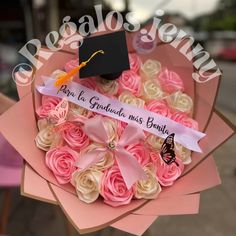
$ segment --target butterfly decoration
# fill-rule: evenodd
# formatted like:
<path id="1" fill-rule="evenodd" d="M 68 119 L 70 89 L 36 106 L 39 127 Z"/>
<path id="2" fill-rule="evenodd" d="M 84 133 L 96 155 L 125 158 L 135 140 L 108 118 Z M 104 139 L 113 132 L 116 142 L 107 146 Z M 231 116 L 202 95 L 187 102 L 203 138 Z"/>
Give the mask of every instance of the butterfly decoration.
<path id="1" fill-rule="evenodd" d="M 77 115 L 77 117 L 74 117 L 68 114 L 69 112 L 69 103 L 67 99 L 65 98 L 63 98 L 57 105 L 54 109 L 50 111 L 48 118 L 49 122 L 54 125 L 54 131 L 57 132 L 63 131 L 67 129 L 69 129 L 77 125 L 75 124 L 77 123 L 81 123 L 83 124 L 87 118 L 81 115 Z"/>
<path id="2" fill-rule="evenodd" d="M 63 98 L 54 109 L 50 111 L 49 116 L 49 122 L 55 125 L 54 130 L 55 132 L 62 131 L 71 127 L 73 124 L 67 121 L 68 112 L 69 108 L 69 104 L 67 99 L 65 98 Z"/>
<path id="3" fill-rule="evenodd" d="M 175 163 L 178 167 L 179 165 L 176 161 L 176 157 L 174 149 L 174 138 L 175 134 L 173 133 L 172 133 L 165 139 L 163 144 L 162 145 L 161 149 L 160 154 L 163 160 L 167 165 L 172 165 L 170 164 Z"/>
<path id="4" fill-rule="evenodd" d="M 51 110 L 49 114 L 49 118 L 50 122 L 55 124 L 56 125 L 60 125 L 64 123 L 65 123 L 67 117 L 69 106 L 68 100 L 65 98 L 63 98 L 57 105 L 53 110 Z"/>

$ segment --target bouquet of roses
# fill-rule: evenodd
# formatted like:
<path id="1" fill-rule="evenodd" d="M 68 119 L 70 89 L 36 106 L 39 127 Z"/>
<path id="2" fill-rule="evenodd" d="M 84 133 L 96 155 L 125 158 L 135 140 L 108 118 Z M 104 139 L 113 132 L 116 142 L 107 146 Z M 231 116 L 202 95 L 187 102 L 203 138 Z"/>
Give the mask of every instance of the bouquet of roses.
<path id="1" fill-rule="evenodd" d="M 193 69 L 190 62 L 187 61 L 177 52 L 167 44 L 158 46 L 151 54 L 145 55 L 137 54 L 129 44 L 129 59 L 130 69 L 125 71 L 115 81 L 94 77 L 83 80 L 76 75 L 66 84 L 56 88 L 55 84 L 61 77 L 66 76 L 78 66 L 78 55 L 72 51 L 56 51 L 48 62 L 34 74 L 35 83 L 31 86 L 17 88 L 21 101 L 0 118 L 0 129 L 3 134 L 24 158 L 26 162 L 23 179 L 22 193 L 27 196 L 57 204 L 61 206 L 68 218 L 81 233 L 91 232 L 105 227 L 109 225 L 136 234 L 142 234 L 158 216 L 162 215 L 198 213 L 199 192 L 221 183 L 213 160 L 209 155 L 229 137 L 234 134 L 234 129 L 224 122 L 219 114 L 213 108 L 219 80 L 210 81 L 205 84 L 197 84 L 190 77 Z M 199 139 L 202 152 L 196 143 Z M 210 87 L 213 93 L 207 93 Z M 42 49 L 43 54 L 48 49 Z"/>
<path id="2" fill-rule="evenodd" d="M 37 110 L 39 131 L 35 140 L 38 147 L 46 152 L 45 157 L 45 164 L 53 173 L 60 185 L 70 183 L 74 186 L 79 199 L 87 203 L 92 203 L 101 195 L 106 203 L 112 206 L 128 205 L 132 199 L 155 199 L 161 191 L 162 187 L 171 186 L 184 170 L 184 165 L 191 164 L 191 151 L 179 144 L 175 144 L 176 159 L 168 165 L 161 155 L 164 140 L 156 135 L 143 132 L 132 125 L 106 116 L 102 116 L 73 103 L 54 97 L 43 95 L 41 105 Z M 198 129 L 198 123 L 190 117 L 193 109 L 193 102 L 191 97 L 184 93 L 184 84 L 178 74 L 165 68 L 161 68 L 160 62 L 150 59 L 142 63 L 138 55 L 129 53 L 130 70 L 126 71 L 116 80 L 109 80 L 92 78 L 78 81 L 84 86 L 107 96 L 115 98 L 122 102 L 169 118 L 189 128 Z M 65 71 L 57 70 L 52 73 L 51 78 L 56 79 L 75 68 L 79 62 L 72 60 L 65 64 Z M 65 113 L 62 122 L 60 113 Z M 140 174 L 140 179 L 131 179 Z M 56 115 L 55 110 L 62 109 Z M 91 101 L 91 108 L 95 103 Z M 143 119 L 134 117 L 133 119 Z"/>

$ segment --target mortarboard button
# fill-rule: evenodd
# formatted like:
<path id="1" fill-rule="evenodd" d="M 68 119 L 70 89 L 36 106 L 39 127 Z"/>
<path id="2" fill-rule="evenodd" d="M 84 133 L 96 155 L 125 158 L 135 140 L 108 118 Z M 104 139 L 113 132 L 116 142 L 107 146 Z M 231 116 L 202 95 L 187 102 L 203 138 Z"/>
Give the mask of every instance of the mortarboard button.
<path id="1" fill-rule="evenodd" d="M 129 70 L 130 68 L 129 62 L 128 51 L 126 42 L 125 31 L 118 31 L 116 32 L 110 33 L 103 35 L 98 36 L 94 36 L 84 39 L 83 43 L 79 49 L 79 61 L 80 63 L 87 60 L 93 53 L 100 50 L 104 51 L 104 54 L 96 56 L 96 59 L 92 60 L 84 67 L 79 71 L 80 75 L 80 78 L 86 78 L 96 76 L 100 76 L 103 78 L 111 80 L 118 78 L 124 70 Z"/>

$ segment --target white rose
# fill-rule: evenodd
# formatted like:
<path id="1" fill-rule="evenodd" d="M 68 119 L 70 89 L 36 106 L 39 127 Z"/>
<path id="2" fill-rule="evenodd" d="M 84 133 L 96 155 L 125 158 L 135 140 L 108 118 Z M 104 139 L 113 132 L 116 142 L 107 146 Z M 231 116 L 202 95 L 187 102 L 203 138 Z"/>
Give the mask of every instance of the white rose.
<path id="1" fill-rule="evenodd" d="M 147 80 L 147 81 L 143 83 L 143 94 L 142 96 L 144 100 L 161 99 L 163 99 L 166 95 L 161 89 L 161 88 L 156 80 Z"/>
<path id="2" fill-rule="evenodd" d="M 183 146 L 177 143 L 175 143 L 175 151 L 177 156 L 181 161 L 182 159 L 183 164 L 186 165 L 190 164 L 192 160 L 191 157 L 191 151 Z"/>
<path id="3" fill-rule="evenodd" d="M 163 143 L 164 141 L 164 139 L 152 134 L 150 135 L 146 138 L 146 142 L 152 150 L 153 149 L 157 151 L 160 151 Z"/>
<path id="4" fill-rule="evenodd" d="M 193 106 L 193 102 L 191 97 L 186 94 L 181 92 L 182 91 L 179 91 L 171 95 L 166 98 L 167 102 L 169 105 L 171 107 L 185 113 L 190 113 L 192 110 Z"/>
<path id="5" fill-rule="evenodd" d="M 92 112 L 78 105 L 73 103 L 69 103 L 69 113 L 70 111 L 71 115 L 75 116 L 73 115 L 80 115 L 88 118 L 92 116 Z"/>
<path id="6" fill-rule="evenodd" d="M 160 62 L 155 60 L 150 60 L 150 59 L 146 61 L 141 67 L 140 71 L 141 77 L 145 80 L 149 79 L 153 79 L 156 78 L 157 74 L 160 72 L 161 68 L 161 64 Z"/>
<path id="7" fill-rule="evenodd" d="M 139 108 L 144 108 L 145 102 L 145 101 L 132 95 L 132 94 L 128 92 L 125 92 L 121 93 L 118 99 L 122 102 L 136 107 Z"/>
<path id="8" fill-rule="evenodd" d="M 43 119 L 41 119 L 37 121 L 37 125 L 39 130 L 45 129 L 45 128 L 49 126 L 49 123 L 47 119 L 45 118 Z"/>
<path id="9" fill-rule="evenodd" d="M 103 119 L 103 121 L 104 127 L 108 136 L 110 142 L 111 141 L 117 141 L 118 139 L 117 123 L 111 119 L 106 117 L 101 118 Z"/>
<path id="10" fill-rule="evenodd" d="M 104 94 L 112 95 L 116 95 L 118 91 L 119 86 L 118 85 L 117 81 L 115 80 L 110 80 L 102 79 L 97 83 L 98 91 Z"/>
<path id="11" fill-rule="evenodd" d="M 155 172 L 155 167 L 152 165 L 154 164 L 150 164 L 146 166 L 145 165 L 144 170 L 146 174 L 147 178 L 148 179 L 139 181 L 138 182 L 135 187 L 135 194 L 134 194 L 137 199 L 143 199 L 141 198 L 148 199 L 155 199 L 157 196 L 162 190 L 160 185 L 158 182 Z"/>
<path id="12" fill-rule="evenodd" d="M 73 173 L 71 182 L 74 187 L 75 187 L 77 194 L 78 198 L 82 201 L 86 203 L 91 203 L 95 201 L 99 196 L 99 191 L 101 179 L 103 175 L 103 173 L 94 169 L 88 169 L 86 170 L 80 171 L 78 170 Z"/>
<path id="13" fill-rule="evenodd" d="M 55 70 L 51 75 L 51 76 L 53 79 L 57 79 L 61 77 L 62 76 L 64 76 L 68 74 L 64 71 L 57 69 L 59 70 Z"/>
<path id="14" fill-rule="evenodd" d="M 48 150 L 58 146 L 62 145 L 63 141 L 63 140 L 59 132 L 55 132 L 54 129 L 55 127 L 45 118 L 46 119 L 42 119 L 38 120 L 37 124 L 39 131 L 35 139 L 36 145 L 39 148 L 45 151 L 49 151 Z"/>
<path id="15" fill-rule="evenodd" d="M 54 142 L 56 135 L 56 134 L 53 130 L 52 126 L 48 126 L 45 128 L 40 130 L 35 139 L 36 145 L 39 148 L 45 151 L 48 151 L 51 147 Z"/>
<path id="16" fill-rule="evenodd" d="M 112 152 L 106 152 L 102 157 L 99 162 L 98 162 L 94 165 L 91 168 L 95 169 L 99 171 L 103 171 L 113 166 L 114 162 L 114 156 Z M 93 143 L 94 144 L 92 144 L 88 146 L 80 152 L 80 156 L 81 156 L 97 149 L 103 147 L 102 145 Z"/>

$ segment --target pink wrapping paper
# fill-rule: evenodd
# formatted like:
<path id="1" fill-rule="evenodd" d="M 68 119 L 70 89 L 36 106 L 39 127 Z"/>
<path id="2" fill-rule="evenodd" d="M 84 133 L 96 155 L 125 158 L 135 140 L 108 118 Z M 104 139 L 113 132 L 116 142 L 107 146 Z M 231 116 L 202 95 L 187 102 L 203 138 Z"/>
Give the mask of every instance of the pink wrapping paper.
<path id="1" fill-rule="evenodd" d="M 189 174 L 178 180 L 174 186 L 166 190 L 158 200 L 150 201 L 145 205 L 128 216 L 127 216 L 129 220 L 134 218 L 133 214 L 141 216 L 136 218 L 140 219 L 143 231 L 138 233 L 137 232 L 136 224 L 125 224 L 126 220 L 126 217 L 111 224 L 111 226 L 116 227 L 125 231 L 136 234 L 142 234 L 152 223 L 155 217 L 163 215 L 193 214 L 198 213 L 199 201 L 199 194 L 191 194 L 202 190 L 210 188 L 219 184 L 220 184 L 220 179 L 214 162 L 212 157 L 209 157 Z M 34 197 L 33 198 L 56 203 L 56 199 L 52 199 L 50 188 L 45 180 L 39 176 L 27 165 L 25 168 L 24 176 L 24 183 L 22 186 L 22 191 L 23 195 Z M 77 217 L 69 212 L 73 209 L 72 205 L 67 208 L 64 204 L 63 208 L 67 216 L 73 225 L 77 225 L 77 230 L 81 222 Z M 31 179 L 33 179 L 35 188 L 31 187 L 26 187 L 31 185 Z M 96 216 L 95 218 L 93 227 L 97 228 Z M 195 186 L 191 185 L 192 179 L 195 179 Z M 185 192 L 179 192 L 179 189 L 185 189 Z M 46 200 L 45 196 L 50 196 Z M 145 223 L 148 227 L 143 227 Z M 35 186 L 40 185 L 39 189 Z M 90 217 L 94 216 L 91 212 Z M 40 188 L 44 185 L 44 189 Z M 71 194 L 71 198 L 75 197 Z M 60 203 L 63 204 L 64 201 Z M 74 216 L 74 218 L 70 217 Z M 144 217 L 149 216 L 151 217 Z"/>
<path id="2" fill-rule="evenodd" d="M 127 232 L 131 234 L 138 235 L 142 235 L 150 226 L 158 217 L 156 216 L 148 216 L 131 214 L 117 221 L 111 225 L 114 228 Z"/>
<path id="3" fill-rule="evenodd" d="M 57 201 L 51 191 L 47 181 L 45 180 L 41 177 L 27 164 L 26 164 L 24 169 L 24 173 L 22 181 L 21 190 L 21 194 L 24 196 L 33 198 L 37 200 L 48 202 L 54 204 L 58 204 Z M 133 234 L 138 235 L 142 235 L 157 218 L 157 216 L 147 216 L 132 214 L 129 215 L 117 221 L 110 226 L 127 232 Z M 32 188 L 32 184 L 31 180 L 33 180 L 35 185 L 36 186 L 40 186 L 38 187 Z M 137 228 L 137 224 L 138 222 L 138 226 Z"/>
<path id="4" fill-rule="evenodd" d="M 58 204 L 53 194 L 50 190 L 48 183 L 48 182 L 39 175 L 27 164 L 24 166 L 22 178 L 21 193 L 24 196 L 36 199 L 42 201 L 54 204 Z M 32 186 L 32 181 L 35 184 L 33 185 Z"/>
<path id="5" fill-rule="evenodd" d="M 194 214 L 198 212 L 199 200 L 199 195 L 197 192 L 213 187 L 221 183 L 212 157 L 205 159 L 210 154 L 227 139 L 234 134 L 234 127 L 231 127 L 216 114 L 213 109 L 219 81 L 219 79 L 201 85 L 197 84 L 192 80 L 191 75 L 193 71 L 192 63 L 188 61 L 176 50 L 167 44 L 160 44 L 151 54 L 142 56 L 142 59 L 152 58 L 161 61 L 162 65 L 177 72 L 184 80 L 186 91 L 195 100 L 195 111 L 193 115 L 199 123 L 201 130 L 205 130 L 207 137 L 201 141 L 201 146 L 205 152 L 201 154 L 194 153 L 193 162 L 186 170 L 185 175 L 178 180 L 171 188 L 165 188 L 158 199 L 151 201 L 139 200 L 133 201 L 130 205 L 117 208 L 113 208 L 98 201 L 91 205 L 80 202 L 75 195 L 75 191 L 70 185 L 60 186 L 55 179 L 44 163 L 44 153 L 35 146 L 34 141 L 37 131 L 33 102 L 34 97 L 36 108 L 40 103 L 40 98 L 38 94 L 32 95 L 32 91 L 30 86 L 24 88 L 19 87 L 18 92 L 22 100 L 0 117 L 0 130 L 7 139 L 18 151 L 30 166 L 25 167 L 22 189 L 22 194 L 41 200 L 59 204 L 69 219 L 80 233 L 95 231 L 109 225 L 134 234 L 141 235 L 159 215 Z M 41 75 L 49 75 L 56 69 L 62 69 L 67 61 L 76 57 L 76 53 L 71 52 L 55 52 L 48 62 L 34 74 L 35 85 L 42 85 Z M 132 49 L 132 34 L 127 37 L 131 51 Z M 42 49 L 40 53 L 48 53 L 48 49 Z M 36 184 L 31 185 L 31 179 L 38 183 L 38 188 Z M 140 223 L 138 228 L 134 222 Z M 213 93 L 208 93 L 210 89 Z"/>
<path id="6" fill-rule="evenodd" d="M 163 215 L 190 214 L 194 214 L 198 213 L 199 203 L 199 194 L 195 194 L 191 195 L 185 195 L 173 198 L 170 197 L 161 199 L 159 203 L 156 207 L 159 215 Z M 42 201 L 50 202 L 56 204 L 57 202 L 55 198 L 51 194 L 50 188 L 46 181 L 34 172 L 30 166 L 26 165 L 25 168 L 23 181 L 22 188 L 22 194 Z M 146 229 L 150 226 L 157 217 L 156 213 L 146 214 L 142 214 L 141 215 L 139 211 L 135 211 L 127 216 L 111 224 L 111 226 L 125 231 L 131 233 L 138 235 L 143 234 Z M 71 214 L 70 210 L 72 207 L 67 208 L 63 208 L 66 214 L 72 224 L 77 226 L 81 223 L 81 219 L 75 216 L 75 218 L 71 218 Z M 34 182 L 34 186 L 40 186 L 33 188 L 31 185 L 31 180 L 35 181 Z M 94 217 L 94 227 L 96 227 L 96 217 Z M 131 223 L 134 218 L 136 221 L 131 224 Z M 76 198 L 72 194 L 71 198 L 72 197 Z M 139 227 L 136 226 L 138 222 Z M 92 214 L 89 216 L 92 217 Z M 153 207 L 153 205 L 150 206 Z"/>

